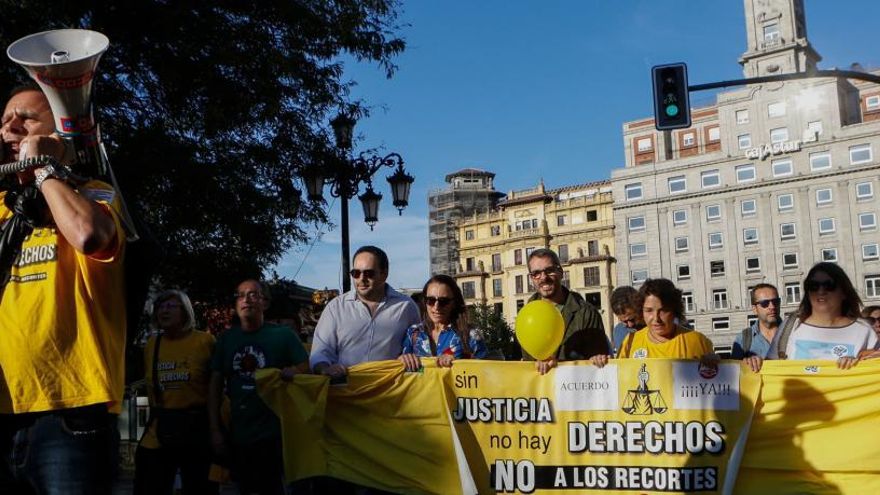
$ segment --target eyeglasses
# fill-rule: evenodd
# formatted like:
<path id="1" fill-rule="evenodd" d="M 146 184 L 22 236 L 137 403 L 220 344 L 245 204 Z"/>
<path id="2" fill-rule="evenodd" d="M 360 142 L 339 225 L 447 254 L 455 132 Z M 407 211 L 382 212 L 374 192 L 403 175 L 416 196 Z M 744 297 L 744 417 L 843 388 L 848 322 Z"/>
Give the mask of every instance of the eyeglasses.
<path id="1" fill-rule="evenodd" d="M 556 275 L 560 272 L 560 267 L 556 266 L 552 266 L 544 269 L 534 270 L 529 273 L 530 277 L 534 279 L 540 278 L 542 274 L 547 277 L 551 277 Z"/>
<path id="2" fill-rule="evenodd" d="M 632 317 L 630 318 L 620 318 L 620 322 L 626 325 L 634 325 L 638 323 L 638 317 Z"/>
<path id="3" fill-rule="evenodd" d="M 425 302 L 426 306 L 432 306 L 436 305 L 441 308 L 445 307 L 452 302 L 452 298 L 442 297 L 437 297 L 429 296 L 425 298 Z"/>
<path id="4" fill-rule="evenodd" d="M 377 271 L 373 269 L 367 269 L 363 270 L 357 269 L 351 269 L 349 272 L 350 276 L 355 279 L 361 278 L 361 276 L 371 279 L 375 278 Z"/>
<path id="5" fill-rule="evenodd" d="M 157 309 L 177 309 L 181 307 L 181 304 L 178 302 L 173 300 L 169 300 L 161 303 L 157 305 Z"/>
<path id="6" fill-rule="evenodd" d="M 821 281 L 813 280 L 808 280 L 804 282 L 804 287 L 807 292 L 813 292 L 817 291 L 822 288 L 829 292 L 833 291 L 837 289 L 837 283 L 831 279 Z"/>
<path id="7" fill-rule="evenodd" d="M 869 323 L 869 325 L 873 326 L 877 324 L 880 319 L 872 317 L 865 317 L 867 318 L 863 318 Z"/>
<path id="8" fill-rule="evenodd" d="M 763 299 L 755 302 L 754 305 L 760 306 L 762 308 L 768 308 L 771 304 L 775 307 L 778 308 L 781 302 L 781 298 L 777 297 L 778 298 L 767 299 Z"/>
<path id="9" fill-rule="evenodd" d="M 263 294 L 259 291 L 248 291 L 246 292 L 236 292 L 234 295 L 235 298 L 239 300 L 256 300 L 263 299 Z"/>

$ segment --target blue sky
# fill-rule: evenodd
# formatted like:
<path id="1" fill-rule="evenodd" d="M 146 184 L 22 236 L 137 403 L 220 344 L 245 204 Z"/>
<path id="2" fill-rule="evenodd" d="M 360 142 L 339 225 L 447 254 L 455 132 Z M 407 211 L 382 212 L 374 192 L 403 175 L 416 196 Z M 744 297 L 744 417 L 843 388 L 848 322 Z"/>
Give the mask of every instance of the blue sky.
<path id="1" fill-rule="evenodd" d="M 548 188 L 604 179 L 623 164 L 622 122 L 652 116 L 650 67 L 659 63 L 687 62 L 691 84 L 742 78 L 738 58 L 746 49 L 743 3 L 737 0 L 662 0 L 576 1 L 475 0 L 411 1 L 403 4 L 401 35 L 407 40 L 407 49 L 396 61 L 399 69 L 390 81 L 375 65 L 349 63 L 345 75 L 358 83 L 351 94 L 372 104 L 372 115 L 358 123 L 356 149 L 379 147 L 402 154 L 415 180 L 409 206 L 400 217 L 393 208 L 384 170 L 377 174 L 378 191 L 384 195 L 379 222 L 372 233 L 364 223 L 360 202 L 355 199 L 350 206 L 352 251 L 362 244 L 374 244 L 386 249 L 391 259 L 390 283 L 396 287 L 420 287 L 428 277 L 428 192 L 445 186 L 444 175 L 464 167 L 476 167 L 496 172 L 496 187 L 504 192 L 531 187 L 543 179 Z M 808 38 L 823 58 L 819 68 L 847 68 L 855 61 L 868 68 L 880 68 L 880 33 L 872 20 L 880 18 L 880 2 L 856 0 L 806 0 Z M 331 214 L 337 227 L 311 230 L 315 246 L 304 245 L 293 248 L 275 268 L 279 273 L 309 287 L 341 287 L 339 204 L 333 202 Z M 691 94 L 693 105 L 712 103 L 711 93 Z"/>

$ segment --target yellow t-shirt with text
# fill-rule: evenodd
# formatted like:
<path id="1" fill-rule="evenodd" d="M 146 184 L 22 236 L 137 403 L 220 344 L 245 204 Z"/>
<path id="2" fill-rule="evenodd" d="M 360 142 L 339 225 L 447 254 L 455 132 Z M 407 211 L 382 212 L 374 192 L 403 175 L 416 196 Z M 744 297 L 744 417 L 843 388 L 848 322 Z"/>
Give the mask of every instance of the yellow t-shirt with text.
<path id="1" fill-rule="evenodd" d="M 649 331 L 647 327 L 631 334 L 624 339 L 617 357 L 622 358 L 658 358 L 697 359 L 706 354 L 713 352 L 713 346 L 710 340 L 702 334 L 694 330 L 678 327 L 674 338 L 662 343 L 652 342 L 648 335 Z"/>
<path id="2" fill-rule="evenodd" d="M 180 339 L 173 339 L 163 336 L 159 348 L 159 358 L 156 366 L 159 380 L 164 386 L 162 394 L 162 408 L 179 409 L 199 407 L 206 407 L 211 370 L 210 361 L 216 339 L 209 333 L 193 330 Z M 156 340 L 155 336 L 149 339 L 144 351 L 146 376 L 150 406 L 156 406 L 153 360 Z M 155 421 L 151 421 L 141 440 L 141 447 L 153 449 L 160 447 L 155 430 L 156 426 Z"/>
<path id="3" fill-rule="evenodd" d="M 90 181 L 77 189 L 81 195 L 101 205 L 111 216 L 116 226 L 116 238 L 98 260 L 78 252 L 51 226 L 35 229 L 23 242 L 21 252 L 11 268 L 11 279 L 3 291 L 0 301 L 0 413 L 27 413 L 105 403 L 113 410 L 119 409 L 124 387 L 124 353 L 126 326 L 123 262 L 125 238 L 119 215 L 120 200 L 110 185 L 99 181 Z M 13 216 L 4 204 L 5 192 L 0 192 L 0 225 Z"/>

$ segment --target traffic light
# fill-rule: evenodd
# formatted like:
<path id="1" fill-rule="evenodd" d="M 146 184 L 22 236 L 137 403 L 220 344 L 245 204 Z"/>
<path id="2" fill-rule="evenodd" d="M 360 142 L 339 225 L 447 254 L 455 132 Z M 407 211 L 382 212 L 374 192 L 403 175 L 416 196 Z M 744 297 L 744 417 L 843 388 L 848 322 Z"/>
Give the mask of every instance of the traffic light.
<path id="1" fill-rule="evenodd" d="M 655 124 L 656 129 L 663 130 L 686 128 L 691 126 L 687 70 L 686 63 L 671 64 L 654 66 L 652 70 L 654 102 Z"/>

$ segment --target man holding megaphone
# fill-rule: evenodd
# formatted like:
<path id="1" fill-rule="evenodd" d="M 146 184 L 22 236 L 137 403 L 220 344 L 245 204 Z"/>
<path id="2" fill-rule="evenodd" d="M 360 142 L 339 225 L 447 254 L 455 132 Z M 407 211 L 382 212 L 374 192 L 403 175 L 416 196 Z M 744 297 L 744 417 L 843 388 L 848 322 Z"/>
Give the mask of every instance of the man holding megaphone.
<path id="1" fill-rule="evenodd" d="M 5 161 L 31 160 L 34 166 L 18 172 L 0 193 L 0 386 L 0 493 L 110 493 L 114 467 L 113 451 L 117 437 L 115 419 L 121 403 L 124 380 L 125 295 L 122 264 L 126 239 L 120 223 L 119 198 L 113 188 L 104 182 L 77 178 L 66 165 L 66 144 L 55 132 L 54 118 L 48 100 L 39 87 L 35 85 L 16 88 L 4 108 L 1 131 Z"/>

